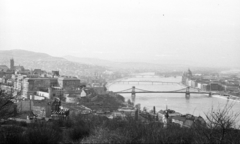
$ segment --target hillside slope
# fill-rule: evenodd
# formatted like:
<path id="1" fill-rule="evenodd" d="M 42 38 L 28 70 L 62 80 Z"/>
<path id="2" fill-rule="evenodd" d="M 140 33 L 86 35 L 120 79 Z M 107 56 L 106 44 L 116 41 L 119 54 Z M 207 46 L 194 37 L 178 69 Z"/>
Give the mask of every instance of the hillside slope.
<path id="1" fill-rule="evenodd" d="M 10 58 L 14 58 L 15 65 L 21 65 L 28 69 L 40 69 L 48 71 L 57 70 L 59 70 L 61 75 L 74 75 L 72 76 L 80 75 L 84 75 L 86 72 L 91 71 L 96 71 L 96 70 L 100 71 L 105 69 L 103 67 L 95 66 L 91 66 L 86 64 L 82 64 L 66 60 L 66 59 L 59 57 L 54 57 L 44 53 L 40 53 L 22 50 L 16 49 L 18 50 L 5 50 L 0 51 L 0 62 L 1 66 L 3 64 L 8 66 L 9 68 L 10 64 Z"/>

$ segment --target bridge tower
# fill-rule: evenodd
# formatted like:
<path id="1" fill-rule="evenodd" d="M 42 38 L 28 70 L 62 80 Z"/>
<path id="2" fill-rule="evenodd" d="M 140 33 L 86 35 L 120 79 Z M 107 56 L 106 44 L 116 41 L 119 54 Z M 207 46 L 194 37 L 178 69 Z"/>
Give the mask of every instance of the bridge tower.
<path id="1" fill-rule="evenodd" d="M 133 105 L 135 105 L 135 100 L 136 96 L 135 91 L 135 85 L 134 87 L 133 85 L 132 90 L 131 96 Z"/>
<path id="2" fill-rule="evenodd" d="M 190 98 L 190 87 L 188 87 L 186 88 L 186 92 L 185 96 L 186 98 Z"/>
<path id="3" fill-rule="evenodd" d="M 210 98 L 212 96 L 212 92 L 210 90 L 209 95 Z"/>

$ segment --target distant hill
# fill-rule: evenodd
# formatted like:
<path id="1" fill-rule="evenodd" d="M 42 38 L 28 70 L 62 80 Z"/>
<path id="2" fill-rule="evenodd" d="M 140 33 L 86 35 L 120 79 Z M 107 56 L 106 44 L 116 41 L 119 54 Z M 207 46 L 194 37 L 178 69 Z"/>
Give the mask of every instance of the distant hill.
<path id="1" fill-rule="evenodd" d="M 59 57 L 54 57 L 44 53 L 41 53 L 29 51 L 17 49 L 13 50 L 1 50 L 0 53 L 1 58 L 0 56 L 1 61 L 3 59 L 7 59 L 14 58 L 16 61 L 21 60 L 25 60 L 40 61 L 44 60 L 45 61 L 57 61 L 55 60 L 62 61 L 67 61 L 63 58 Z"/>
<path id="2" fill-rule="evenodd" d="M 67 59 L 67 60 L 80 63 L 84 64 L 95 65 L 106 66 L 111 67 L 117 64 L 119 62 L 114 62 L 106 60 L 94 58 L 83 58 L 71 56 L 67 55 L 69 56 L 64 56 L 63 58 Z"/>
<path id="3" fill-rule="evenodd" d="M 144 70 L 142 69 L 160 70 L 171 70 L 175 68 L 178 69 L 185 69 L 189 67 L 186 65 L 178 65 L 170 64 L 172 65 L 164 64 L 159 64 L 155 62 L 154 63 L 146 62 L 115 62 L 101 59 L 91 58 L 83 58 L 71 56 L 64 56 L 64 58 L 70 61 L 76 62 L 84 64 L 88 64 L 102 66 L 106 66 L 110 68 L 117 69 L 137 69 Z"/>
<path id="4" fill-rule="evenodd" d="M 70 61 L 77 62 L 83 64 L 88 64 L 92 65 L 101 66 L 107 67 L 111 69 L 118 70 L 122 69 L 129 70 L 143 70 L 169 71 L 185 71 L 189 68 L 191 68 L 191 70 L 206 71 L 211 71 L 209 72 L 215 71 L 213 72 L 218 72 L 222 70 L 227 69 L 225 68 L 209 66 L 201 66 L 201 64 L 189 61 L 180 60 L 176 61 L 157 61 L 157 60 L 145 62 L 117 62 L 106 60 L 94 58 L 83 58 L 71 56 L 64 56 L 64 58 Z"/>
<path id="5" fill-rule="evenodd" d="M 10 59 L 14 57 L 15 65 L 21 65 L 28 69 L 40 69 L 48 71 L 57 70 L 59 70 L 61 75 L 72 75 L 74 76 L 79 75 L 83 75 L 86 71 L 90 70 L 92 71 L 97 70 L 101 70 L 105 69 L 103 67 L 95 66 L 91 66 L 86 64 L 82 64 L 66 60 L 66 59 L 59 57 L 54 57 L 44 53 L 40 53 L 23 50 L 15 49 L 17 50 L 1 50 L 0 53 L 0 64 L 4 64 L 5 65 L 10 66 Z"/>
<path id="6" fill-rule="evenodd" d="M 146 62 L 117 62 L 106 60 L 94 58 L 82 58 L 70 56 L 60 57 L 56 57 L 43 53 L 34 52 L 23 50 L 15 49 L 17 50 L 0 50 L 0 65 L 5 65 L 10 66 L 10 59 L 14 57 L 15 65 L 21 65 L 28 69 L 35 69 L 39 68 L 46 71 L 59 70 L 61 75 L 86 76 L 93 75 L 94 72 L 99 71 L 97 72 L 103 71 L 107 69 L 118 70 L 144 70 L 149 71 L 153 70 L 162 71 L 174 71 L 172 70 L 180 71 L 184 71 L 190 68 L 193 70 L 201 69 L 206 70 L 211 70 L 211 67 L 197 67 L 192 65 L 186 64 L 179 64 L 175 63 L 168 64 L 162 63 L 158 63 L 158 61 Z"/>

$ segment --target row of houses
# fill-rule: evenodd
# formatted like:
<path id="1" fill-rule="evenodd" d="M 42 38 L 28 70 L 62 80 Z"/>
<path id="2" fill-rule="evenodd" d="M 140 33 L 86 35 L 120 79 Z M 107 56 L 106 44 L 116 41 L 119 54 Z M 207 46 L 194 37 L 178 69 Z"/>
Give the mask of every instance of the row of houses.
<path id="1" fill-rule="evenodd" d="M 71 101 L 71 97 L 75 97 L 81 93 L 82 91 L 82 87 L 84 86 L 79 79 L 75 77 L 65 76 L 60 76 L 59 71 L 46 72 L 46 71 L 39 69 L 35 69 L 30 71 L 23 68 L 25 67 L 21 66 L 14 66 L 14 61 L 12 58 L 10 61 L 10 68 L 7 67 L 2 65 L 0 68 L 0 89 L 12 94 L 15 94 L 12 96 L 17 96 L 22 98 L 36 100 L 49 99 L 53 97 L 60 97 L 67 96 L 69 101 Z M 27 73 L 22 73 L 22 72 L 26 72 Z"/>

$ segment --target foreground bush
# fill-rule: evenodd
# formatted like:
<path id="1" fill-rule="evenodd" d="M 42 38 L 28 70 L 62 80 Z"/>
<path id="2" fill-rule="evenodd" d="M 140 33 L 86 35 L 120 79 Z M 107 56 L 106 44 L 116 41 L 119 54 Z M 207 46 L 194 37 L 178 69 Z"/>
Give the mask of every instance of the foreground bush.
<path id="1" fill-rule="evenodd" d="M 92 134 L 88 137 L 85 138 L 80 142 L 85 143 L 117 143 L 121 144 L 128 143 L 131 141 L 121 133 L 120 132 L 115 130 L 116 131 L 112 131 L 106 128 L 98 127 L 100 128 L 96 128 Z"/>
<path id="2" fill-rule="evenodd" d="M 42 121 L 37 122 L 33 123 L 27 125 L 27 129 L 26 130 L 23 134 L 24 139 L 25 137 L 26 143 L 34 143 L 38 144 L 43 143 L 47 143 L 47 144 L 60 142 L 62 139 L 62 132 L 61 128 L 55 125 L 54 123 Z"/>
<path id="3" fill-rule="evenodd" d="M 157 143 L 161 144 L 170 143 L 240 143 L 240 130 L 234 129 L 232 128 L 237 121 L 238 114 L 231 113 L 229 107 L 224 107 L 224 109 L 212 112 L 207 115 L 207 125 L 197 125 L 197 124 L 190 128 L 181 128 L 178 126 L 170 123 L 165 129 L 162 124 L 157 122 L 152 122 L 146 123 L 134 120 L 132 117 L 108 119 L 105 117 L 93 115 L 75 115 L 68 119 L 49 122 L 39 122 L 30 124 L 13 122 L 8 124 L 10 126 L 0 127 L 0 143 L 60 143 L 69 142 L 76 143 L 80 142 L 85 143 Z"/>
<path id="4" fill-rule="evenodd" d="M 46 127 L 37 127 L 33 128 L 29 128 L 24 134 L 25 139 L 26 137 L 26 143 L 43 144 L 41 143 L 50 144 L 56 143 L 55 144 L 61 141 L 61 133 L 57 131 L 54 130 L 54 129 Z"/>
<path id="5" fill-rule="evenodd" d="M 14 144 L 12 143 L 16 144 L 25 143 L 25 140 L 23 139 L 23 135 L 22 135 L 24 131 L 24 129 L 22 127 L 11 125 L 8 126 L 0 127 L 0 143 L 3 144 Z"/>
<path id="6" fill-rule="evenodd" d="M 90 132 L 90 130 L 88 126 L 86 125 L 79 125 L 77 126 L 76 126 L 67 131 L 68 133 L 69 138 L 74 141 L 81 139 L 85 137 L 89 136 Z"/>

